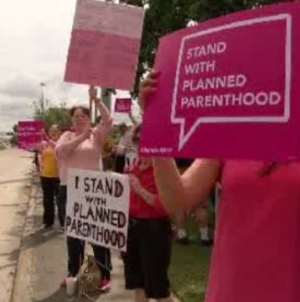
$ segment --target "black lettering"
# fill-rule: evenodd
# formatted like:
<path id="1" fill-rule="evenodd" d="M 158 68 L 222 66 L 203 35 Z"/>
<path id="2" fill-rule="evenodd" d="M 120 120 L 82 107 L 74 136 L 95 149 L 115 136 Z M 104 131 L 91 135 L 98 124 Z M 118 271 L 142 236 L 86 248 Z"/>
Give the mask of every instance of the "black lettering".
<path id="1" fill-rule="evenodd" d="M 119 239 L 118 241 L 118 236 L 117 232 L 113 230 L 111 233 L 111 243 L 113 247 L 116 247 L 118 243 Z"/>
<path id="2" fill-rule="evenodd" d="M 93 201 L 93 202 L 96 207 L 100 205 L 100 198 L 99 197 L 95 197 Z"/>
<path id="3" fill-rule="evenodd" d="M 100 179 L 99 178 L 96 190 L 93 192 L 98 193 L 100 190 L 104 195 L 105 193 L 103 187 L 102 180 Z"/>
<path id="4" fill-rule="evenodd" d="M 119 212 L 118 215 L 118 228 L 123 228 L 126 224 L 126 217 L 124 213 L 123 212 Z"/>
<path id="5" fill-rule="evenodd" d="M 97 231 L 97 240 L 98 242 L 102 242 L 103 240 L 103 227 L 101 227 L 99 228 L 98 226 Z M 100 240 L 99 238 L 100 236 Z"/>
<path id="6" fill-rule="evenodd" d="M 98 221 L 96 219 L 96 217 L 92 208 L 92 206 L 89 206 L 89 208 L 87 212 L 86 219 L 91 218 L 94 222 Z"/>
<path id="7" fill-rule="evenodd" d="M 95 239 L 95 235 L 96 225 L 90 225 L 92 238 Z"/>
<path id="8" fill-rule="evenodd" d="M 120 197 L 123 193 L 124 189 L 123 185 L 119 180 L 115 180 L 115 185 L 114 196 L 116 197 Z"/>
<path id="9" fill-rule="evenodd" d="M 83 224 L 83 232 L 82 230 L 83 234 L 81 234 L 85 237 L 89 237 L 90 233 L 91 233 L 90 224 L 86 222 L 84 223 Z"/>
<path id="10" fill-rule="evenodd" d="M 81 231 L 82 225 L 82 221 L 80 220 L 78 220 L 77 225 L 77 233 L 75 234 L 79 235 L 82 235 L 82 229 Z"/>
<path id="11" fill-rule="evenodd" d="M 102 206 L 106 206 L 107 204 L 107 199 L 105 198 L 99 198 L 100 201 Z"/>
<path id="12" fill-rule="evenodd" d="M 71 227 L 70 232 L 76 231 L 75 232 L 77 235 L 77 229 L 76 220 L 74 219 L 73 218 Z"/>
<path id="13" fill-rule="evenodd" d="M 72 218 L 69 216 L 67 216 L 66 219 L 66 228 L 67 228 L 71 225 L 72 221 Z"/>
<path id="14" fill-rule="evenodd" d="M 109 223 L 110 221 L 110 214 L 111 210 L 106 208 L 102 208 L 104 213 L 103 218 L 104 218 L 102 222 L 105 223 L 105 222 Z"/>
<path id="15" fill-rule="evenodd" d="M 103 208 L 99 207 L 96 207 L 96 220 L 100 222 L 104 221 L 103 220 Z"/>
<path id="16" fill-rule="evenodd" d="M 105 244 L 108 244 L 110 240 L 110 231 L 107 229 L 105 229 L 104 232 L 104 240 Z"/>
<path id="17" fill-rule="evenodd" d="M 118 227 L 118 212 L 114 210 L 111 211 L 111 215 L 110 224 L 113 226 Z"/>
<path id="18" fill-rule="evenodd" d="M 125 236 L 123 233 L 119 232 L 118 235 L 118 248 L 121 249 L 126 245 L 126 241 Z"/>
<path id="19" fill-rule="evenodd" d="M 85 196 L 85 199 L 87 203 L 93 203 L 94 198 L 90 196 Z"/>
<path id="20" fill-rule="evenodd" d="M 73 206 L 73 215 L 75 218 L 78 213 L 80 209 L 80 207 L 79 203 L 77 203 L 75 202 Z"/>
<path id="21" fill-rule="evenodd" d="M 79 177 L 77 176 L 75 176 L 75 188 L 78 189 L 79 183 Z"/>
<path id="22" fill-rule="evenodd" d="M 95 189 L 96 185 L 97 178 L 91 178 L 90 180 L 92 183 L 92 192 L 96 192 L 96 187 Z"/>
<path id="23" fill-rule="evenodd" d="M 89 178 L 87 177 L 85 178 L 84 179 L 84 192 L 89 192 L 90 191 Z"/>
<path id="24" fill-rule="evenodd" d="M 107 191 L 112 197 L 113 193 L 113 179 L 109 178 L 105 178 L 105 182 L 106 190 L 105 194 L 107 194 Z"/>

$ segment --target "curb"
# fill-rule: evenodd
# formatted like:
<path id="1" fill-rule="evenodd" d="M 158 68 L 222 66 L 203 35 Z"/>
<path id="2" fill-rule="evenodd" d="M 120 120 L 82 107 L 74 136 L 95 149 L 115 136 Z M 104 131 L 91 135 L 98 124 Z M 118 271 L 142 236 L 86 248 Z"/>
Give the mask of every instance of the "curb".
<path id="1" fill-rule="evenodd" d="M 23 225 L 23 232 L 20 241 L 19 253 L 16 268 L 11 294 L 9 302 L 20 302 L 18 301 L 27 302 L 31 302 L 31 295 L 30 291 L 32 282 L 30 273 L 32 268 L 32 260 L 31 253 L 30 249 L 24 249 L 25 238 L 30 235 L 33 229 L 34 221 L 34 216 L 36 201 L 37 190 L 37 186 L 34 182 L 34 177 L 32 177 L 31 190 L 30 196 L 28 201 L 26 213 Z"/>

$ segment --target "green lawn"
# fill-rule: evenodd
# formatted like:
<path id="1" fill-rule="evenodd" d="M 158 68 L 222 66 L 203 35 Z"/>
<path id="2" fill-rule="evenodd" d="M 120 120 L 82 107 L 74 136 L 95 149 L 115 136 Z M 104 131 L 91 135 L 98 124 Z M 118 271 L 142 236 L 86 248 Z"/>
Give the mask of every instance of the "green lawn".
<path id="1" fill-rule="evenodd" d="M 185 247 L 174 243 L 172 254 L 172 261 L 169 273 L 170 275 L 172 290 L 181 302 L 200 302 L 204 301 L 206 285 L 209 269 L 211 252 L 211 248 L 200 246 L 197 241 L 198 237 L 197 227 L 194 221 L 190 218 L 188 225 L 189 237 L 194 241 Z"/>

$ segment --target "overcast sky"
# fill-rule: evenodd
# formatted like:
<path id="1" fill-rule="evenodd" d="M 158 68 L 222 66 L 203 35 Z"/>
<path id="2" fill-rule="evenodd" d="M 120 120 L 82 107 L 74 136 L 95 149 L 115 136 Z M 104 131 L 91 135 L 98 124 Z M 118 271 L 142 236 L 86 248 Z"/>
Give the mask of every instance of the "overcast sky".
<path id="1" fill-rule="evenodd" d="M 55 104 L 65 101 L 69 105 L 87 102 L 86 90 L 87 86 L 83 85 L 69 84 L 63 82 L 67 52 L 69 44 L 76 4 L 76 0 L 0 0 L 0 68 L 1 72 L 0 83 L 0 131 L 10 130 L 12 126 L 19 120 L 32 118 L 33 109 L 32 102 L 40 97 L 40 83 L 43 82 L 47 85 L 44 89 L 45 96 Z M 116 116 L 119 121 L 123 116 Z"/>

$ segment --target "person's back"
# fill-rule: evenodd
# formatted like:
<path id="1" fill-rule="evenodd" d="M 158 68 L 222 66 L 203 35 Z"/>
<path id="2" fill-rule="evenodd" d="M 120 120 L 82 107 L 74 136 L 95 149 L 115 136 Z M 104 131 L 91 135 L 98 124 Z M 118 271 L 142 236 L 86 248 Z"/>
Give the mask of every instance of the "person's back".
<path id="1" fill-rule="evenodd" d="M 224 165 L 221 182 L 222 186 L 221 201 L 218 212 L 217 228 L 206 302 L 295 302 L 300 301 L 300 170 L 300 163 L 291 162 L 274 166 L 264 170 L 264 163 L 254 162 L 239 162 L 229 161 Z"/>

